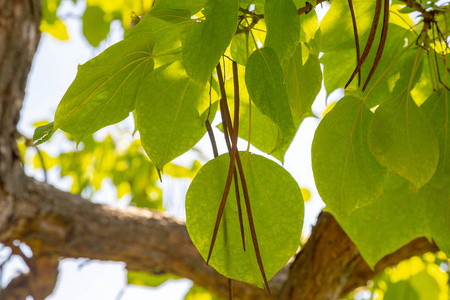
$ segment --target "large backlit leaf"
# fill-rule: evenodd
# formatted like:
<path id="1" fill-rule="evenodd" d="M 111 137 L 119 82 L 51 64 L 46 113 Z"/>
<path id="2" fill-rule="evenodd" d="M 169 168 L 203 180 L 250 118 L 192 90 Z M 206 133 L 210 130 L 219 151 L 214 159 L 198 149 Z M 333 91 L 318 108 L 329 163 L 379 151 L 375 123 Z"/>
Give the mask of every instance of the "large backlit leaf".
<path id="1" fill-rule="evenodd" d="M 429 119 L 438 138 L 440 154 L 438 165 L 435 174 L 431 180 L 431 184 L 441 189 L 445 185 L 450 183 L 450 126 L 449 122 L 450 116 L 450 105 L 448 97 L 448 92 L 446 89 L 442 89 L 434 93 L 421 107 Z"/>
<path id="2" fill-rule="evenodd" d="M 272 278 L 279 269 L 283 267 L 298 248 L 303 220 L 304 206 L 300 189 L 289 173 L 276 163 L 261 156 L 240 152 L 241 157 L 244 168 L 259 247 L 265 272 L 268 279 Z M 228 154 L 224 154 L 205 164 L 194 179 L 189 188 L 186 198 L 186 212 L 188 232 L 194 244 L 205 259 L 208 254 L 218 209 L 224 188 L 230 160 Z M 210 264 L 220 273 L 226 277 L 251 283 L 263 287 L 263 282 L 257 262 L 251 238 L 246 211 L 242 193 L 241 197 L 243 213 L 246 248 L 244 253 L 241 237 L 237 209 L 236 198 L 233 187 L 231 188 L 220 225 Z"/>
<path id="3" fill-rule="evenodd" d="M 264 15 L 267 28 L 267 35 L 264 43 L 266 47 L 274 49 L 280 61 L 281 61 L 293 55 L 298 43 L 300 39 L 300 19 L 295 5 L 292 0 L 266 0 Z"/>
<path id="4" fill-rule="evenodd" d="M 221 56 L 230 43 L 237 28 L 238 0 L 229 0 L 225 1 L 219 0 L 208 0 L 205 6 L 204 12 L 205 20 L 200 20 L 190 24 L 181 30 L 183 64 L 188 75 L 199 83 L 205 83 L 210 77 L 211 73 L 219 62 Z"/>
<path id="5" fill-rule="evenodd" d="M 289 142 L 295 134 L 295 126 L 293 120 L 285 85 L 283 71 L 276 54 L 271 48 L 262 48 L 253 52 L 248 61 L 245 76 L 245 80 L 250 97 L 262 113 L 270 117 L 275 124 L 280 128 L 282 135 L 280 146 Z"/>
<path id="6" fill-rule="evenodd" d="M 429 181 L 435 172 L 439 157 L 439 151 L 438 142 L 432 126 L 426 117 L 411 98 L 408 92 L 406 91 L 393 99 L 387 100 L 378 107 L 375 113 L 369 132 L 369 148 L 378 161 L 393 171 L 412 182 L 418 189 Z"/>
<path id="7" fill-rule="evenodd" d="M 379 199 L 370 205 L 366 206 L 355 211 L 346 218 L 337 217 L 338 222 L 346 233 L 356 245 L 361 255 L 372 269 L 378 261 L 386 255 L 394 252 L 414 239 L 422 236 L 426 236 L 428 232 L 424 225 L 425 223 L 424 201 L 415 193 L 409 193 L 409 182 L 401 177 L 391 172 L 389 172 L 384 185 L 382 194 Z"/>
<path id="8" fill-rule="evenodd" d="M 282 63 L 284 73 L 285 83 L 291 110 L 295 117 L 300 118 L 305 113 L 311 109 L 311 106 L 320 90 L 322 83 L 322 73 L 317 55 L 315 55 L 303 44 L 299 44 L 293 55 Z"/>
<path id="9" fill-rule="evenodd" d="M 157 69 L 141 82 L 137 98 L 136 109 L 137 124 L 141 137 L 143 147 L 158 169 L 162 170 L 164 165 L 193 147 L 206 132 L 205 122 L 209 103 L 208 88 L 200 86 L 187 76 L 181 64 L 177 62 L 170 65 L 165 65 Z M 211 114 L 212 119 L 216 113 L 213 108 Z"/>
<path id="10" fill-rule="evenodd" d="M 367 134 L 373 114 L 365 106 L 361 100 L 351 96 L 347 96 L 339 101 L 335 107 L 326 115 L 317 128 L 312 145 L 312 164 L 316 186 L 323 200 L 327 205 L 327 209 L 340 216 L 346 216 L 354 210 L 374 202 L 379 196 L 385 179 L 386 169 L 376 161 L 370 152 L 367 143 Z"/>
<path id="11" fill-rule="evenodd" d="M 63 97 L 56 111 L 54 126 L 55 130 L 59 128 L 69 133 L 78 141 L 104 127 L 118 122 L 126 118 L 133 109 L 138 88 L 145 76 L 152 71 L 153 65 L 151 44 L 153 39 L 152 35 L 147 35 L 123 40 L 107 49 L 103 53 L 84 64 L 79 66 L 77 76 Z"/>

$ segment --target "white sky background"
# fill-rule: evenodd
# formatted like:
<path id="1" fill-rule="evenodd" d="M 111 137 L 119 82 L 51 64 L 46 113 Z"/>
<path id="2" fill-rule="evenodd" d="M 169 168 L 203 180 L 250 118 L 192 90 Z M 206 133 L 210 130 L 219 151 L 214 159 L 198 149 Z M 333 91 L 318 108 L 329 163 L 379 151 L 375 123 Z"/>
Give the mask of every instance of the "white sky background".
<path id="1" fill-rule="evenodd" d="M 19 131 L 30 138 L 34 131 L 33 123 L 44 120 L 52 121 L 57 105 L 76 75 L 77 66 L 84 63 L 111 45 L 122 39 L 123 31 L 119 22 L 113 23 L 107 40 L 97 48 L 91 47 L 82 35 L 82 23 L 79 17 L 63 18 L 67 15 L 82 16 L 85 6 L 81 1 L 75 6 L 72 1 L 63 1 L 58 14 L 64 21 L 69 31 L 70 41 L 59 41 L 46 34 L 42 35 L 38 50 L 34 59 L 26 90 L 26 95 L 19 125 Z M 167 282 L 157 288 L 127 286 L 125 265 L 121 263 L 90 261 L 86 259 L 65 259 L 60 264 L 60 272 L 57 285 L 49 300 L 81 300 L 100 299 L 104 300 L 159 299 L 182 299 L 192 283 L 185 279 Z M 309 235 L 311 227 L 320 211 L 324 206 L 315 188 L 312 173 L 310 152 L 314 131 L 318 124 L 318 119 L 307 118 L 302 124 L 293 143 L 287 152 L 284 166 L 298 182 L 301 187 L 306 187 L 311 191 L 312 197 L 305 205 L 304 235 Z M 170 214 L 184 219 L 184 194 L 189 184 L 183 181 L 175 183 L 179 189 L 173 192 L 174 181 L 167 177 L 162 183 L 165 207 Z M 50 143 L 44 144 L 42 149 L 55 156 L 62 151 L 70 151 L 76 148 L 74 144 L 55 134 Z M 122 207 L 128 204 L 127 200 L 117 201 L 115 189 L 109 184 L 105 184 L 105 189 L 95 195 L 94 201 Z M 28 271 L 18 259 L 5 267 L 1 286 L 4 286 L 18 272 Z M 57 171 L 48 172 L 49 183 L 61 189 L 67 190 L 72 182 L 68 179 L 61 179 Z M 319 115 L 325 110 L 325 92 L 323 88 L 313 107 L 314 114 Z M 199 143 L 198 148 L 203 150 L 208 157 L 212 158 L 211 148 L 208 140 L 204 138 Z M 133 122 L 129 119 L 119 127 L 133 130 Z M 112 126 L 103 130 L 98 136 L 102 136 L 106 132 L 117 132 L 117 127 Z M 175 160 L 182 165 L 191 157 L 187 154 Z M 43 172 L 27 170 L 36 178 L 42 180 Z M 242 150 L 246 150 L 246 141 L 240 140 Z M 0 262 L 5 255 L 5 251 L 0 251 Z M 219 143 L 218 148 L 224 150 L 225 146 Z M 325 4 L 321 16 L 329 5 Z M 261 153 L 253 148 L 253 152 Z"/>

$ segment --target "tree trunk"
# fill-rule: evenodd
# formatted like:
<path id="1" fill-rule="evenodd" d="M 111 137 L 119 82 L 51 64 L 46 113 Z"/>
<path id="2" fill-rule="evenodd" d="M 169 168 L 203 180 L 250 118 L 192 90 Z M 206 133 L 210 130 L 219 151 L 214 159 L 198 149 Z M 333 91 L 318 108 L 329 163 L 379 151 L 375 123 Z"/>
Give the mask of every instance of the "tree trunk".
<path id="1" fill-rule="evenodd" d="M 13 243 L 16 239 L 26 243 L 34 250 L 32 259 L 22 256 L 30 269 L 29 274 L 23 274 L 16 278 L 4 289 L 0 291 L 0 299 L 22 299 L 31 294 L 36 300 L 45 299 L 53 290 L 56 282 L 59 257 L 84 257 L 101 260 L 124 261 L 129 270 L 168 272 L 179 276 L 188 278 L 221 296 L 227 295 L 227 280 L 206 264 L 190 241 L 184 223 L 161 213 L 135 208 L 118 209 L 89 202 L 76 195 L 60 191 L 47 184 L 36 181 L 24 175 L 16 145 L 16 126 L 19 119 L 27 78 L 39 39 L 40 0 L 0 0 L 0 200 L 0 243 L 10 246 L 19 254 Z M 309 240 L 292 265 L 282 269 L 269 283 L 276 299 L 337 299 L 358 286 L 363 285 L 379 271 L 410 256 L 436 250 L 436 246 L 423 239 L 416 240 L 381 261 L 372 272 L 366 264 L 353 244 L 330 214 L 322 212 Z M 272 299 L 265 291 L 243 283 L 234 283 L 235 299 Z"/>

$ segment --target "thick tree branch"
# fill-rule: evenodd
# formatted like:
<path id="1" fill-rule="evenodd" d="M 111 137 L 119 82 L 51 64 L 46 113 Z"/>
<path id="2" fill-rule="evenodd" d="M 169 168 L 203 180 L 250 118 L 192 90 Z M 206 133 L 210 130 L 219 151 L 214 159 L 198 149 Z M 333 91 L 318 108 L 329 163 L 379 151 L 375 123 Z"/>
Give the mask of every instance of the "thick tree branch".
<path id="1" fill-rule="evenodd" d="M 6 242 L 17 239 L 27 243 L 35 252 L 73 258 L 84 257 L 101 260 L 124 261 L 130 270 L 153 271 L 162 271 L 188 278 L 223 297 L 227 292 L 227 281 L 204 262 L 191 242 L 183 222 L 158 212 L 135 208 L 120 209 L 89 202 L 75 195 L 60 191 L 46 184 L 24 177 L 22 188 L 24 192 L 21 198 L 14 199 L 14 209 L 7 214 L 0 213 L 0 221 L 8 220 L 7 225 L 0 228 L 0 242 Z M 357 249 L 330 214 L 322 213 L 305 247 L 300 253 L 290 270 L 284 268 L 271 282 L 271 290 L 282 299 L 337 299 L 358 286 L 363 285 L 384 267 L 397 263 L 402 259 L 429 251 L 437 250 L 435 246 L 422 239 L 416 241 L 382 260 L 373 272 L 361 258 Z M 269 295 L 264 291 L 252 286 L 241 283 L 235 283 L 235 299 L 269 299 Z M 0 198 L 0 203 L 9 202 L 4 198 Z"/>
<path id="2" fill-rule="evenodd" d="M 315 299 L 338 299 L 359 286 L 365 285 L 368 280 L 387 267 L 396 264 L 404 259 L 430 251 L 437 251 L 436 245 L 430 243 L 424 238 L 417 239 L 394 253 L 385 257 L 376 266 L 372 271 L 360 255 L 358 250 L 330 213 L 322 212 L 314 229 L 304 248 L 297 256 L 290 270 L 289 277 L 279 295 L 279 299 L 300 299 L 304 300 Z"/>

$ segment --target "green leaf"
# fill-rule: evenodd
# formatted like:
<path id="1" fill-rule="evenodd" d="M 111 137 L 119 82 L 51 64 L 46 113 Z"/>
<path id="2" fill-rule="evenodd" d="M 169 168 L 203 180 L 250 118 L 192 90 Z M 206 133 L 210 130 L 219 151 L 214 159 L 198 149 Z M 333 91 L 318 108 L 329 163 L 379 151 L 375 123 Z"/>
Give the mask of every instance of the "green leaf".
<path id="1" fill-rule="evenodd" d="M 219 298 L 217 297 L 207 290 L 199 286 L 194 284 L 189 290 L 189 292 L 185 295 L 184 300 L 224 300 L 223 298 Z"/>
<path id="2" fill-rule="evenodd" d="M 127 283 L 129 284 L 143 286 L 156 287 L 160 285 L 170 279 L 178 279 L 177 277 L 171 274 L 164 273 L 160 274 L 154 274 L 146 272 L 140 271 L 134 271 L 128 270 L 127 273 Z"/>
<path id="3" fill-rule="evenodd" d="M 425 206 L 426 222 L 430 231 L 430 235 L 442 251 L 448 256 L 450 255 L 450 242 L 449 238 L 450 234 L 450 217 L 449 213 L 450 209 L 450 184 L 440 189 L 435 188 L 427 184 L 423 189 L 422 196 Z"/>
<path id="4" fill-rule="evenodd" d="M 266 115 L 280 128 L 282 135 L 281 143 L 276 147 L 280 147 L 285 144 L 289 143 L 295 134 L 296 130 L 293 120 L 285 85 L 283 71 L 276 54 L 271 48 L 262 48 L 253 52 L 248 61 L 245 76 L 245 80 L 250 97 L 262 113 Z"/>
<path id="5" fill-rule="evenodd" d="M 36 146 L 45 142 L 49 140 L 53 134 L 54 132 L 54 123 L 52 122 L 45 125 L 37 127 L 33 135 L 33 142 L 35 142 L 35 146 Z"/>
<path id="6" fill-rule="evenodd" d="M 417 292 L 409 281 L 398 281 L 400 282 L 392 283 L 390 284 L 386 293 L 383 298 L 385 300 L 395 300 L 400 299 L 417 300 L 421 300 Z"/>
<path id="7" fill-rule="evenodd" d="M 354 48 L 355 44 L 351 16 L 347 1 L 341 0 L 330 2 L 330 8 L 320 24 L 321 36 L 321 44 L 320 51 L 325 52 L 341 50 Z M 373 20 L 375 1 L 357 0 L 353 0 L 356 18 L 358 23 L 358 33 L 361 37 L 369 30 L 372 24 Z"/>
<path id="8" fill-rule="evenodd" d="M 322 83 L 322 73 L 319 61 L 318 56 L 313 54 L 304 44 L 299 44 L 293 55 L 282 63 L 284 73 L 285 83 L 291 110 L 295 117 L 299 118 L 311 109 L 311 106 L 320 90 Z"/>
<path id="9" fill-rule="evenodd" d="M 207 1 L 205 0 L 158 0 L 160 1 L 155 1 L 152 9 L 151 12 L 162 9 L 175 9 L 188 10 L 190 15 L 193 15 L 197 13 L 200 9 L 204 7 L 204 6 Z"/>
<path id="10" fill-rule="evenodd" d="M 295 5 L 292 0 L 266 0 L 265 7 L 264 16 L 267 28 L 267 33 L 264 46 L 274 49 L 280 61 L 281 61 L 293 55 L 296 49 L 300 39 L 300 19 Z"/>
<path id="11" fill-rule="evenodd" d="M 303 221 L 304 205 L 299 186 L 287 171 L 276 163 L 261 156 L 240 152 L 241 157 L 244 168 L 260 252 L 267 279 L 272 278 L 287 262 L 298 249 Z M 206 163 L 193 180 L 186 195 L 186 213 L 187 227 L 190 237 L 202 256 L 206 259 L 209 249 L 218 209 L 224 188 L 228 170 L 230 159 L 228 154 L 224 154 Z M 250 233 L 245 206 L 242 202 L 246 248 L 245 253 L 243 250 L 234 189 L 231 188 L 220 225 L 217 238 L 209 264 L 226 277 L 254 284 L 263 287 L 263 280 L 258 267 Z M 241 193 L 241 202 L 244 198 Z"/>
<path id="12" fill-rule="evenodd" d="M 450 183 L 450 127 L 449 123 L 450 115 L 450 106 L 447 89 L 442 89 L 432 94 L 428 100 L 423 104 L 422 109 L 430 121 L 438 138 L 439 147 L 440 153 L 439 160 L 435 174 L 431 180 L 431 185 L 441 188 L 445 185 Z"/>
<path id="13" fill-rule="evenodd" d="M 280 152 L 272 152 L 281 141 L 281 132 L 278 126 L 267 116 L 261 113 L 258 107 L 254 103 L 250 102 L 245 82 L 245 68 L 240 66 L 238 70 L 239 76 L 240 106 L 239 113 L 240 122 L 239 123 L 239 137 L 247 141 L 250 139 L 251 144 L 258 149 L 266 153 L 279 154 L 276 158 L 283 162 L 284 153 L 280 148 Z M 226 89 L 229 99 L 232 99 L 234 91 L 233 79 L 232 77 L 227 80 Z M 233 115 L 234 113 L 234 101 L 229 101 L 230 110 Z M 222 130 L 222 126 L 218 127 Z M 250 130 L 252 134 L 248 134 Z"/>
<path id="14" fill-rule="evenodd" d="M 367 107 L 372 108 L 386 100 L 392 98 L 401 93 L 407 88 L 411 80 L 411 75 L 415 66 L 415 60 L 417 53 L 411 49 L 405 51 L 405 47 L 416 42 L 417 36 L 413 33 L 407 31 L 403 28 L 394 24 L 390 23 L 388 33 L 385 49 L 377 69 L 365 92 L 366 96 L 365 103 Z M 347 50 L 328 52 L 321 57 L 320 61 L 324 66 L 323 72 L 324 76 L 324 82 L 327 92 L 330 93 L 338 88 L 343 88 L 350 76 L 356 66 L 356 53 L 354 48 Z M 370 70 L 377 51 L 377 47 L 373 47 L 366 61 L 361 70 L 361 77 L 363 82 L 367 77 Z M 346 95 L 353 94 L 360 96 L 363 94 L 357 86 L 358 80 L 356 77 L 346 90 Z M 423 60 L 420 60 L 419 66 L 416 75 L 422 74 L 422 64 Z M 374 41 L 378 41 L 381 33 L 381 29 L 379 29 Z M 415 76 L 411 86 L 413 86 L 420 76 Z M 360 41 L 367 40 L 368 34 L 361 37 Z M 376 87 L 372 92 L 371 89 L 376 83 Z"/>
<path id="15" fill-rule="evenodd" d="M 126 118 L 133 109 L 138 88 L 142 80 L 153 68 L 151 49 L 152 35 L 145 36 L 136 36 L 122 41 L 112 46 L 99 55 L 78 68 L 77 76 L 63 97 L 57 109 L 55 116 L 55 130 L 59 128 L 71 134 L 78 142 L 91 134 L 104 127 L 118 122 Z"/>
<path id="16" fill-rule="evenodd" d="M 83 33 L 85 37 L 91 45 L 95 47 L 99 46 L 100 42 L 107 38 L 107 36 L 110 30 L 110 21 L 106 20 L 106 16 L 104 11 L 100 7 L 96 6 L 87 6 L 87 7 L 82 17 L 83 25 Z"/>
<path id="17" fill-rule="evenodd" d="M 139 23 L 136 27 L 129 31 L 125 38 L 127 39 L 137 37 L 138 38 L 148 36 L 154 36 L 152 52 L 153 55 L 162 55 L 177 52 L 181 50 L 180 30 L 188 24 L 194 22 L 191 18 L 191 13 L 185 9 L 174 9 L 164 8 L 155 9 L 155 6 Z M 159 4 L 162 1 L 158 1 Z"/>
<path id="18" fill-rule="evenodd" d="M 382 193 L 378 200 L 367 206 L 358 209 L 345 218 L 337 216 L 337 220 L 345 232 L 357 246 L 361 255 L 372 269 L 381 258 L 388 254 L 392 253 L 416 238 L 427 235 L 427 230 L 424 225 L 425 223 L 424 200 L 419 197 L 419 194 L 409 192 L 409 182 L 403 178 L 391 172 L 389 172 L 386 178 Z"/>
<path id="19" fill-rule="evenodd" d="M 232 40 L 230 50 L 231 57 L 239 64 L 245 66 L 247 62 L 247 59 L 253 51 L 254 47 L 254 42 L 250 39 L 252 39 L 249 33 L 247 31 L 246 33 L 240 34 L 235 35 Z"/>
<path id="20" fill-rule="evenodd" d="M 239 112 L 240 116 L 239 131 L 239 137 L 248 141 L 250 137 L 251 144 L 258 149 L 271 155 L 283 163 L 285 154 L 293 139 L 294 135 L 281 146 L 277 148 L 282 139 L 281 129 L 266 115 L 261 113 L 258 107 L 253 103 L 251 103 L 251 114 L 250 109 L 249 98 L 244 78 L 245 68 L 239 66 L 239 80 L 240 102 L 240 108 Z M 295 118 L 294 121 L 295 130 L 296 132 L 302 122 L 305 118 L 314 116 L 312 112 L 308 111 L 299 118 Z M 230 99 L 233 97 L 233 79 L 231 76 L 227 82 L 226 86 L 227 94 Z M 229 104 L 231 112 L 234 113 L 234 104 L 231 100 Z M 251 135 L 249 133 L 251 127 Z M 218 128 L 222 130 L 221 126 Z"/>
<path id="21" fill-rule="evenodd" d="M 439 151 L 438 142 L 432 126 L 426 117 L 411 98 L 408 92 L 406 91 L 395 98 L 383 102 L 377 109 L 370 127 L 368 140 L 370 150 L 377 160 L 384 165 L 401 176 L 407 179 L 415 185 L 417 189 L 421 187 L 429 181 L 435 172 L 439 157 Z"/>
<path id="22" fill-rule="evenodd" d="M 300 35 L 300 41 L 305 42 L 310 42 L 312 38 L 313 39 L 315 40 L 317 39 L 316 34 L 319 28 L 319 23 L 316 11 L 313 8 L 308 14 L 304 14 L 300 16 L 300 24 L 301 28 Z"/>
<path id="23" fill-rule="evenodd" d="M 367 143 L 367 136 L 371 120 L 373 115 L 369 109 L 365 107 L 364 103 L 357 98 L 348 96 L 340 100 L 332 110 L 326 115 L 317 128 L 312 145 L 312 164 L 316 186 L 323 200 L 327 204 L 327 209 L 339 216 L 346 216 L 357 208 L 363 207 L 375 201 L 381 193 L 386 173 L 386 169 L 376 161 L 370 152 Z"/>
<path id="24" fill-rule="evenodd" d="M 137 126 L 141 136 L 142 144 L 147 154 L 161 171 L 164 165 L 193 147 L 206 132 L 205 122 L 208 111 L 209 103 L 208 88 L 200 86 L 187 76 L 180 62 L 169 65 L 165 65 L 157 69 L 148 76 L 144 78 L 140 85 L 137 98 L 136 109 Z M 216 106 L 211 109 L 211 117 L 214 118 Z"/>
<path id="25" fill-rule="evenodd" d="M 194 22 L 183 28 L 181 32 L 183 64 L 188 75 L 199 83 L 204 84 L 210 77 L 211 73 L 218 63 L 222 54 L 228 47 L 237 28 L 238 4 L 238 0 L 229 0 L 225 1 L 219 0 L 208 0 L 205 6 L 204 12 L 205 20 Z"/>

